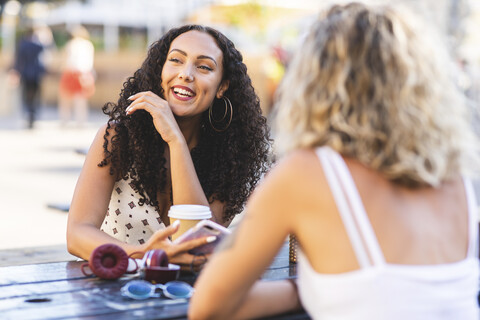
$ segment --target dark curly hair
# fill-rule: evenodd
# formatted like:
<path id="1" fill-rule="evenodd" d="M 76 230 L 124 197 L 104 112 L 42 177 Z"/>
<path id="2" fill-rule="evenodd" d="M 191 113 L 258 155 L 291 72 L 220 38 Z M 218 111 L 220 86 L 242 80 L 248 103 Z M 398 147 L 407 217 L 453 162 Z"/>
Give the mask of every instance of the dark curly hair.
<path id="1" fill-rule="evenodd" d="M 262 114 L 258 98 L 253 87 L 241 54 L 230 40 L 220 32 L 209 27 L 197 25 L 186 25 L 181 27 L 172 29 L 150 47 L 146 59 L 138 70 L 124 82 L 117 104 L 110 102 L 103 107 L 103 112 L 110 117 L 104 137 L 104 160 L 98 165 L 102 167 L 110 164 L 110 174 L 115 175 L 117 180 L 131 178 L 133 189 L 140 194 L 139 205 L 148 204 L 153 205 L 162 217 L 167 213 L 161 212 L 157 198 L 158 192 L 170 192 L 167 181 L 166 161 L 164 154 L 166 144 L 154 127 L 151 115 L 143 109 L 127 117 L 125 110 L 130 103 L 127 97 L 142 91 L 150 91 L 162 97 L 161 74 L 172 41 L 183 33 L 194 30 L 206 33 L 212 36 L 223 53 L 223 80 L 229 80 L 228 90 L 223 94 L 231 100 L 233 115 L 229 128 L 222 132 L 215 131 L 209 123 L 208 110 L 202 114 L 201 133 L 199 143 L 191 152 L 195 169 L 204 192 L 210 203 L 217 200 L 225 203 L 223 217 L 227 222 L 242 211 L 245 202 L 261 177 L 271 165 L 269 154 L 271 142 L 266 119 Z M 220 103 L 224 107 L 224 101 L 215 99 L 214 104 Z M 109 141 L 108 137 L 112 128 L 114 131 Z"/>

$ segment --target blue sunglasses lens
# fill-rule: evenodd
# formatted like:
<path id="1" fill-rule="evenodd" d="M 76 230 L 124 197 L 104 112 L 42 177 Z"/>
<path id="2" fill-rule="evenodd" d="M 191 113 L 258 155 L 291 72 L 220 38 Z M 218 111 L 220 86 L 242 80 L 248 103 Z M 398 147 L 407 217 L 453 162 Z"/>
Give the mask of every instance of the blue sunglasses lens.
<path id="1" fill-rule="evenodd" d="M 155 293 L 155 288 L 161 289 L 166 297 L 173 299 L 185 299 L 190 298 L 192 294 L 194 289 L 187 283 L 182 282 L 178 281 L 170 282 L 164 285 L 159 284 L 155 285 L 143 280 L 135 280 L 126 284 L 121 290 L 123 295 L 135 299 L 146 299 L 152 297 L 159 297 L 159 295 Z"/>
<path id="2" fill-rule="evenodd" d="M 146 299 L 152 296 L 153 292 L 154 292 L 154 288 L 150 283 L 142 281 L 132 281 L 128 283 L 121 289 L 123 295 L 134 299 Z"/>
<path id="3" fill-rule="evenodd" d="M 165 287 L 164 292 L 168 294 L 165 295 L 172 297 L 177 298 L 188 298 L 192 295 L 193 289 L 191 286 L 185 283 L 175 282 L 177 283 L 167 283 Z"/>
<path id="4" fill-rule="evenodd" d="M 143 284 L 133 284 L 128 287 L 129 294 L 130 293 L 136 296 L 146 296 L 150 295 L 151 291 L 151 289 L 150 287 Z"/>

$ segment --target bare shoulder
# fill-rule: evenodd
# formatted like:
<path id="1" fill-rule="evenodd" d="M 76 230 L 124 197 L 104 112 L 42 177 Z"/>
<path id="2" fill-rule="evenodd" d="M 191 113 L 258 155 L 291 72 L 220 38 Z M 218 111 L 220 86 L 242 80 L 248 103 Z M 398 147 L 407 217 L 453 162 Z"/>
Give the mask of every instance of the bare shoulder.
<path id="1" fill-rule="evenodd" d="M 111 122 L 109 127 L 107 122 L 106 124 L 101 125 L 98 130 L 92 143 L 91 149 L 96 148 L 94 149 L 99 149 L 103 150 L 104 143 L 108 141 L 108 148 L 110 151 L 111 145 L 110 141 L 111 143 L 112 136 L 116 135 L 115 134 L 115 130 L 116 124 Z"/>
<path id="2" fill-rule="evenodd" d="M 313 149 L 299 149 L 292 152 L 288 155 L 284 157 L 283 161 L 287 163 L 295 164 L 299 165 L 306 164 L 314 162 L 318 162 L 318 159 Z"/>
<path id="3" fill-rule="evenodd" d="M 100 126 L 97 132 L 96 137 L 101 137 L 101 138 L 105 137 L 110 141 L 113 134 L 114 136 L 115 132 L 115 127 L 118 125 L 114 122 L 109 123 L 111 124 L 106 123 Z"/>
<path id="4" fill-rule="evenodd" d="M 278 162 L 269 174 L 276 180 L 282 180 L 286 183 L 292 183 L 296 182 L 307 183 L 322 181 L 323 173 L 322 168 L 314 150 L 310 149 L 300 149 L 294 151 L 287 155 Z"/>
<path id="5" fill-rule="evenodd" d="M 281 159 L 277 163 L 267 175 L 264 180 L 258 188 L 258 192 L 264 196 L 268 194 L 270 203 L 288 202 L 289 205 L 299 206 L 311 205 L 314 200 L 320 198 L 317 196 L 327 191 L 328 187 L 325 178 L 320 162 L 315 154 L 314 150 L 304 149 L 294 151 Z"/>
<path id="6" fill-rule="evenodd" d="M 276 164 L 272 172 L 278 172 L 282 173 L 286 175 L 297 175 L 303 173 L 307 173 L 312 167 L 316 167 L 319 163 L 314 151 L 309 149 L 300 149 L 296 150 L 285 156 Z"/>
<path id="7" fill-rule="evenodd" d="M 95 161 L 99 162 L 103 160 L 104 154 L 104 146 L 107 141 L 108 143 L 107 148 L 111 151 L 111 138 L 115 131 L 111 124 L 109 129 L 107 124 L 102 124 L 99 128 L 91 144 L 87 154 L 87 158 L 91 158 L 95 159 Z"/>

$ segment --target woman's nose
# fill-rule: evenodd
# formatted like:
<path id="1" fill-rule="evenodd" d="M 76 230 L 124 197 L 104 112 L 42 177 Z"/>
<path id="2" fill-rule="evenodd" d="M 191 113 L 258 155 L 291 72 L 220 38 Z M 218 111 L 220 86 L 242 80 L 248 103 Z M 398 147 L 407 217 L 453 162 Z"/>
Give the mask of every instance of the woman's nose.
<path id="1" fill-rule="evenodd" d="M 179 73 L 179 78 L 184 80 L 185 81 L 190 82 L 194 80 L 193 72 L 192 71 L 192 67 L 190 66 L 185 66 Z"/>

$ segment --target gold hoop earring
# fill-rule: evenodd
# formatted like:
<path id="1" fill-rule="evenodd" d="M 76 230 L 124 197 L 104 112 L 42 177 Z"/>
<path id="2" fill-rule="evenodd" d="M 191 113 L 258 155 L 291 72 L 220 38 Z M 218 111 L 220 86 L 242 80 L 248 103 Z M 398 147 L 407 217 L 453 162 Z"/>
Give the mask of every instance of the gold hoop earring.
<path id="1" fill-rule="evenodd" d="M 227 130 L 231 123 L 233 115 L 233 108 L 231 102 L 227 97 L 223 96 L 222 98 L 224 102 L 225 106 L 225 110 L 224 114 L 221 119 L 218 120 L 214 119 L 213 112 L 213 103 L 211 107 L 210 105 L 209 112 L 209 121 L 212 128 L 213 129 L 218 132 L 222 132 L 226 130 Z M 230 109 L 230 115 L 227 124 L 222 128 L 217 128 L 213 123 L 217 124 L 222 122 L 227 118 L 228 114 L 228 109 Z"/>

